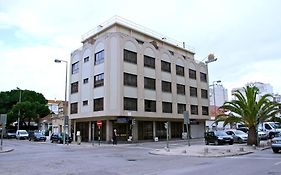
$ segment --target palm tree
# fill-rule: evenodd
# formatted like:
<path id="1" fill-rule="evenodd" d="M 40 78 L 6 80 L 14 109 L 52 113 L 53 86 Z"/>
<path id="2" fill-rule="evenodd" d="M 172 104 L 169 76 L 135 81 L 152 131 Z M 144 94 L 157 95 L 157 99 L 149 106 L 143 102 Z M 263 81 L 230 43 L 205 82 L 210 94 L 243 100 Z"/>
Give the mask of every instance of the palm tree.
<path id="1" fill-rule="evenodd" d="M 229 102 L 225 102 L 220 108 L 222 110 L 226 112 L 217 116 L 216 122 L 224 121 L 224 126 L 227 124 L 239 123 L 243 124 L 249 128 L 247 145 L 251 145 L 255 144 L 256 145 L 258 144 L 257 137 L 257 130 L 258 124 L 266 121 L 270 120 L 275 117 L 276 114 L 280 112 L 280 104 L 275 102 L 270 101 L 271 95 L 267 94 L 263 95 L 259 100 L 257 99 L 258 91 L 258 87 L 252 87 L 248 86 L 244 88 L 245 94 L 244 96 L 241 91 L 235 91 L 233 95 L 237 98 Z"/>

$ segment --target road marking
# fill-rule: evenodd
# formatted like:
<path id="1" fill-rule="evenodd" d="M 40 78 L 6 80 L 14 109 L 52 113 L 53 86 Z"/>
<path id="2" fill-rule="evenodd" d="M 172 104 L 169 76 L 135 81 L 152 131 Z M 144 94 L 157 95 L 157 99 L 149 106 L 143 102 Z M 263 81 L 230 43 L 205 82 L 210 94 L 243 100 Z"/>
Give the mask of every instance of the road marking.
<path id="1" fill-rule="evenodd" d="M 277 165 L 281 164 L 281 161 L 276 163 L 273 165 Z"/>
<path id="2" fill-rule="evenodd" d="M 227 159 L 247 159 L 262 160 L 280 160 L 280 158 L 276 158 L 272 157 L 273 158 L 267 157 L 224 157 Z M 281 162 L 277 162 L 276 164 L 278 165 L 281 164 Z"/>

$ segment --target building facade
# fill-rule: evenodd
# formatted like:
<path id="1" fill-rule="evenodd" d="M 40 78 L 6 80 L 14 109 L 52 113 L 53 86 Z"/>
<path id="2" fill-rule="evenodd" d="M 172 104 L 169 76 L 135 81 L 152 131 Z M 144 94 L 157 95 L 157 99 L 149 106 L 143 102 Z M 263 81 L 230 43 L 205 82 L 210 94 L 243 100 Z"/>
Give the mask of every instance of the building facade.
<path id="1" fill-rule="evenodd" d="M 84 35 L 82 40 L 83 46 L 71 53 L 71 62 L 69 104 L 71 124 L 71 131 L 75 136 L 78 130 L 81 135 L 83 141 L 90 141 L 100 139 L 106 141 L 110 141 L 112 137 L 113 129 L 117 128 L 118 139 L 126 141 L 129 139 L 136 140 L 152 140 L 156 137 L 160 139 L 166 138 L 165 122 L 168 122 L 169 138 L 181 138 L 184 131 L 183 118 L 183 111 L 189 111 L 191 122 L 191 137 L 195 138 L 199 137 L 203 137 L 205 128 L 205 120 L 209 118 L 208 77 L 207 65 L 201 62 L 194 61 L 194 52 L 179 46 L 164 37 L 158 36 L 142 27 L 120 18 L 116 18 L 104 24 L 99 26 L 96 30 Z M 98 128 L 97 121 L 103 125 Z"/>

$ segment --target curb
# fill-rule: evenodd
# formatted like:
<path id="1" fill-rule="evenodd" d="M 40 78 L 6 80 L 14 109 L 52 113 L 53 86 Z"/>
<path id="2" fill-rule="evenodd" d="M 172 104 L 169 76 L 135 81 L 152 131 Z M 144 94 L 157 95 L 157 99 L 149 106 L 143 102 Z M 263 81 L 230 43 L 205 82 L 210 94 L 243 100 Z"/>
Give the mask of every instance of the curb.
<path id="1" fill-rule="evenodd" d="M 0 153 L 5 153 L 10 152 L 14 150 L 13 148 L 7 148 L 9 149 L 4 149 L 0 151 Z"/>

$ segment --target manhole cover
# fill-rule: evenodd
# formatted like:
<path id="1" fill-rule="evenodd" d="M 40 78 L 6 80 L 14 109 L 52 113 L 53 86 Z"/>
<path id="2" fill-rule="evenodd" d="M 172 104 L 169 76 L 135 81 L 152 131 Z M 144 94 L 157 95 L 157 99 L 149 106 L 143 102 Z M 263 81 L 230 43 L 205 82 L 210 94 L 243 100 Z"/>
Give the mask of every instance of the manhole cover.
<path id="1" fill-rule="evenodd" d="M 136 159 L 126 159 L 129 161 L 136 161 Z"/>

